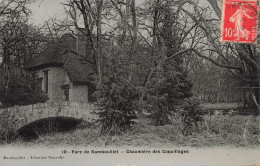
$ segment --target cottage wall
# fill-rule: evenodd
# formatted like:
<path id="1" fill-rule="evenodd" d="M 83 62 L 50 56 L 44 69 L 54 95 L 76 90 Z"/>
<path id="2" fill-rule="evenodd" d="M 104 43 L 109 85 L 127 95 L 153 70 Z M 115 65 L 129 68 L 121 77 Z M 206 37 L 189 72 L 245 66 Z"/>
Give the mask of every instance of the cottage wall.
<path id="1" fill-rule="evenodd" d="M 61 86 L 66 80 L 66 73 L 63 68 L 59 67 L 51 67 L 49 68 L 45 68 L 37 71 L 38 78 L 42 77 L 43 78 L 42 83 L 42 90 L 45 91 L 45 85 L 44 71 L 48 70 L 48 96 L 50 101 L 62 101 L 63 99 L 63 89 L 62 91 Z"/>
<path id="2" fill-rule="evenodd" d="M 52 72 L 51 68 L 43 68 L 45 69 L 38 70 L 36 71 L 37 77 L 42 79 L 41 86 L 42 91 L 45 92 L 46 92 L 45 85 L 46 78 L 44 76 L 44 71 L 48 71 L 48 91 L 47 93 L 50 101 L 52 98 L 52 87 L 50 86 L 51 84 L 52 79 L 51 78 L 51 72 Z"/>
<path id="3" fill-rule="evenodd" d="M 73 90 L 72 88 L 73 94 L 72 93 L 73 97 L 71 101 L 84 102 L 88 102 L 88 87 L 85 85 L 73 85 Z"/>
<path id="4" fill-rule="evenodd" d="M 69 101 L 78 101 L 76 100 L 72 100 L 73 98 L 73 84 L 70 80 L 67 73 L 66 74 L 66 82 L 64 83 L 69 84 L 70 84 L 69 95 Z"/>
<path id="5" fill-rule="evenodd" d="M 43 78 L 42 85 L 42 90 L 45 91 L 45 85 L 44 87 L 45 80 L 44 75 L 44 71 L 48 70 L 48 91 L 49 101 L 63 101 L 64 99 L 63 94 L 64 96 L 64 92 L 62 88 L 61 89 L 61 85 L 65 84 L 69 84 L 70 85 L 69 94 L 69 101 L 86 102 L 88 102 L 88 86 L 86 85 L 73 85 L 68 76 L 64 68 L 58 67 L 50 67 L 48 68 L 42 69 L 37 71 L 37 73 L 38 77 L 42 77 Z"/>
<path id="6" fill-rule="evenodd" d="M 43 79 L 44 78 L 44 75 L 43 72 L 44 70 L 38 70 L 38 71 L 36 71 L 36 74 L 38 78 L 42 78 Z M 44 80 L 42 80 L 41 89 L 42 89 L 42 91 L 44 91 L 44 85 L 43 85 Z M 45 69 L 46 70 L 46 69 Z"/>
<path id="7" fill-rule="evenodd" d="M 50 83 L 49 87 L 51 87 L 52 91 L 51 90 L 52 97 L 52 101 L 62 101 L 63 99 L 63 93 L 64 93 L 61 87 L 61 86 L 66 80 L 66 75 L 67 75 L 63 68 L 53 67 L 50 71 L 50 78 L 49 85 Z"/>

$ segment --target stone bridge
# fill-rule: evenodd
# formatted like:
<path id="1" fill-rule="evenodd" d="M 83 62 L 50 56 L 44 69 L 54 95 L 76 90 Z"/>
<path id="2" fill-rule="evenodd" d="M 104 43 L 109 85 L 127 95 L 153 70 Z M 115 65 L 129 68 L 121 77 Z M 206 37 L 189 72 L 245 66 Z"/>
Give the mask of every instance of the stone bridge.
<path id="1" fill-rule="evenodd" d="M 40 103 L 31 105 L 23 106 L 17 106 L 9 108 L 0 109 L 0 115 L 5 121 L 11 125 L 14 130 L 17 131 L 21 128 L 33 122 L 38 121 L 42 119 L 54 118 L 57 117 L 70 118 L 77 119 L 85 121 L 91 121 L 97 118 L 96 117 L 92 112 L 96 109 L 95 108 L 94 104 L 86 103 L 71 102 L 67 102 L 63 101 L 65 102 L 58 102 Z"/>

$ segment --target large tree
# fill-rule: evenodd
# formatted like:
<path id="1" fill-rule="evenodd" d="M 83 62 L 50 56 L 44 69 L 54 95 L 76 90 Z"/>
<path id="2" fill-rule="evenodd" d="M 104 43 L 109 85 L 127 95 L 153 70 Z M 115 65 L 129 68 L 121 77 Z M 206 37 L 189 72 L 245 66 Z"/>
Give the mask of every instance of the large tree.
<path id="1" fill-rule="evenodd" d="M 208 8 L 199 7 L 198 4 L 191 1 L 189 2 L 193 7 L 195 13 L 193 13 L 188 10 L 184 8 L 182 10 L 197 24 L 199 28 L 202 33 L 202 39 L 200 42 L 199 47 L 193 48 L 192 51 L 197 55 L 209 61 L 218 66 L 229 69 L 232 74 L 244 82 L 248 90 L 251 91 L 251 99 L 253 102 L 254 109 L 260 111 L 259 103 L 260 105 L 260 63 L 259 48 L 259 44 L 247 44 L 229 43 L 225 43 L 220 41 L 221 31 L 221 8 L 221 1 L 215 0 L 207 0 L 210 5 Z"/>
<path id="2" fill-rule="evenodd" d="M 0 81 L 2 85 L 0 89 L 2 95 L 0 96 L 2 104 L 6 106 L 10 106 L 23 103 L 26 104 L 26 100 L 28 101 L 27 105 L 33 102 L 33 101 L 38 102 L 41 96 L 45 98 L 38 89 L 34 85 L 35 80 L 27 75 L 23 68 L 23 64 L 34 56 L 36 56 L 39 52 L 42 44 L 45 39 L 44 35 L 41 33 L 40 29 L 28 23 L 28 19 L 30 14 L 30 10 L 26 7 L 27 1 L 10 1 L 13 3 L 6 7 L 6 8 L 0 17 L 0 40 L 1 60 L 0 69 L 3 74 Z M 15 97 L 13 94 L 20 95 Z M 10 104 L 7 104 L 9 101 L 10 99 Z M 26 92 L 29 88 L 30 90 Z"/>
<path id="3" fill-rule="evenodd" d="M 231 73 L 247 84 L 249 88 L 252 92 L 252 98 L 255 102 L 255 106 L 259 109 L 260 97 L 260 79 L 259 75 L 260 67 L 259 51 L 258 44 L 246 44 L 230 43 L 226 43 L 220 42 L 219 37 L 221 34 L 220 30 L 221 20 L 221 4 L 216 0 L 208 0 L 209 4 L 211 5 L 209 9 L 204 9 L 193 3 L 196 14 L 193 14 L 188 11 L 184 9 L 184 10 L 199 26 L 205 38 L 201 43 L 200 48 L 194 51 L 197 55 L 206 59 L 212 62 L 213 64 L 229 69 Z M 213 13 L 210 11 L 214 11 Z"/>

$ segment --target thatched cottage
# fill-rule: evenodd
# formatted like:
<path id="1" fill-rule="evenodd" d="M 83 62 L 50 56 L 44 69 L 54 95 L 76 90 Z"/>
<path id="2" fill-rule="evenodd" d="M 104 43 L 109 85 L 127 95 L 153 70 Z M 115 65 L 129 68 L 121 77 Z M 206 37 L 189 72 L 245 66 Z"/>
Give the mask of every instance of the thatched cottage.
<path id="1" fill-rule="evenodd" d="M 90 65 L 82 62 L 82 57 L 76 54 L 69 51 L 70 50 L 81 53 L 83 56 L 85 51 L 84 43 L 84 39 L 78 36 L 76 37 L 71 34 L 65 34 L 54 43 L 55 44 L 50 45 L 38 56 L 25 65 L 25 69 L 32 72 L 38 80 L 40 84 L 42 89 L 48 96 L 50 101 L 69 101 L 88 102 L 91 98 L 91 96 L 94 91 L 94 87 L 91 82 L 91 76 L 93 75 L 93 71 Z"/>

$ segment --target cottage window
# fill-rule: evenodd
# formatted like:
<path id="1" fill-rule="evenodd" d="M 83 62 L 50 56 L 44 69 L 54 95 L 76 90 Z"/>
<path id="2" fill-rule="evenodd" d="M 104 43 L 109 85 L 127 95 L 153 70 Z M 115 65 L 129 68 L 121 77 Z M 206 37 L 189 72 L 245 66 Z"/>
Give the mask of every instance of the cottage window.
<path id="1" fill-rule="evenodd" d="M 63 88 L 63 98 L 65 101 L 69 101 L 69 94 L 70 84 L 63 84 L 64 85 L 61 85 L 62 90 Z"/>
<path id="2" fill-rule="evenodd" d="M 43 71 L 44 75 L 44 92 L 47 93 L 48 93 L 48 70 L 44 70 L 46 71 Z"/>
<path id="3" fill-rule="evenodd" d="M 32 72 L 31 75 L 32 78 L 35 79 L 36 79 L 36 72 Z"/>
<path id="4" fill-rule="evenodd" d="M 63 96 L 65 101 L 69 101 L 69 88 L 65 88 L 64 91 L 64 95 Z"/>
<path id="5" fill-rule="evenodd" d="M 41 78 L 37 78 L 37 86 L 43 91 L 42 87 L 43 77 L 39 77 Z"/>

